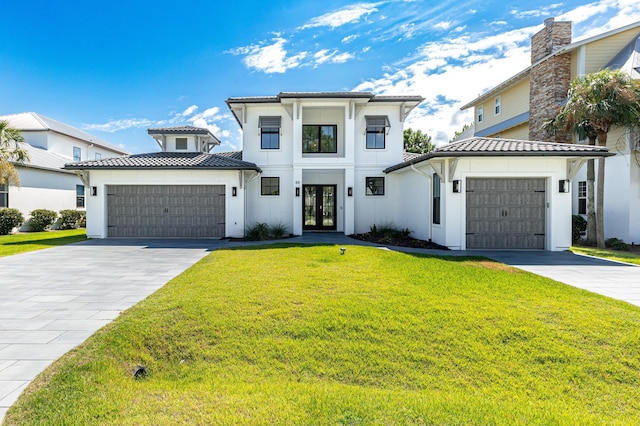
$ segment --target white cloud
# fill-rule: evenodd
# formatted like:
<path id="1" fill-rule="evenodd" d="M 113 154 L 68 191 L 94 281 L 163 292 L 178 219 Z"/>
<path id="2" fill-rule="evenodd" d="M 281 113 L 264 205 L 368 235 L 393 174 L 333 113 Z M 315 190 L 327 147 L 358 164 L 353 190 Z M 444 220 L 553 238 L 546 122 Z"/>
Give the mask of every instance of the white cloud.
<path id="1" fill-rule="evenodd" d="M 335 63 L 343 63 L 349 60 L 354 58 L 354 55 L 350 53 L 344 52 L 345 53 L 337 54 L 332 58 L 332 62 Z"/>
<path id="2" fill-rule="evenodd" d="M 289 69 L 298 67 L 307 54 L 305 51 L 291 56 L 287 56 L 287 51 L 283 48 L 287 42 L 284 38 L 280 37 L 273 39 L 273 43 L 265 46 L 255 45 L 234 50 L 240 54 L 247 54 L 243 61 L 248 68 L 253 69 L 267 73 L 284 73 Z"/>
<path id="3" fill-rule="evenodd" d="M 347 36 L 342 39 L 341 42 L 342 43 L 349 43 L 353 41 L 359 37 L 358 35 L 354 34 Z"/>
<path id="4" fill-rule="evenodd" d="M 191 105 L 180 114 L 181 116 L 185 117 L 190 115 L 194 113 L 198 108 L 198 106 L 196 105 Z"/>
<path id="5" fill-rule="evenodd" d="M 82 129 L 87 130 L 97 131 L 101 131 L 111 133 L 132 128 L 136 128 L 149 127 L 155 123 L 153 121 L 146 119 L 134 119 L 123 119 L 111 120 L 103 124 L 82 124 Z"/>
<path id="6" fill-rule="evenodd" d="M 433 28 L 444 30 L 446 30 L 450 28 L 452 24 L 450 21 L 444 21 L 437 23 L 434 26 L 433 24 Z"/>
<path id="7" fill-rule="evenodd" d="M 325 27 L 335 28 L 350 23 L 356 23 L 364 16 L 366 16 L 378 11 L 377 6 L 381 3 L 358 3 L 352 5 L 346 6 L 338 10 L 321 15 L 310 20 L 310 22 L 300 27 L 299 29 L 303 29 L 327 26 Z"/>
<path id="8" fill-rule="evenodd" d="M 553 16 L 553 14 L 557 13 L 557 9 L 558 9 L 564 5 L 561 3 L 554 4 L 536 9 L 524 11 L 520 11 L 514 8 L 510 13 L 516 18 L 520 19 L 524 19 L 536 17 L 546 17 Z"/>
<path id="9" fill-rule="evenodd" d="M 314 54 L 313 56 L 316 66 L 329 62 L 330 63 L 343 63 L 355 57 L 353 54 L 345 52 L 344 53 L 340 53 L 336 50 L 330 52 L 328 49 L 322 49 Z"/>

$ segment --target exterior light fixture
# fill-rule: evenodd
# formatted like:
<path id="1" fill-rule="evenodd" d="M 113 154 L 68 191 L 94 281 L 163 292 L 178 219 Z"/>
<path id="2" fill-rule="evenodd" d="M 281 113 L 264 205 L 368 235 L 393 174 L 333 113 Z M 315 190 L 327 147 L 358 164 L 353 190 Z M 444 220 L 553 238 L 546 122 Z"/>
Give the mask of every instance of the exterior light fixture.
<path id="1" fill-rule="evenodd" d="M 300 196 L 300 187 L 296 187 L 295 190 L 295 196 L 298 197 Z"/>
<path id="2" fill-rule="evenodd" d="M 459 180 L 453 180 L 453 192 L 456 193 L 460 193 L 461 191 L 461 181 Z"/>
<path id="3" fill-rule="evenodd" d="M 347 194 L 349 197 L 353 196 L 353 189 L 352 187 L 348 187 Z"/>
<path id="4" fill-rule="evenodd" d="M 91 189 L 91 195 L 93 196 L 97 196 L 97 188 L 96 186 L 92 186 Z"/>
<path id="5" fill-rule="evenodd" d="M 570 190 L 569 180 L 559 180 L 559 192 L 562 193 L 568 193 Z"/>
<path id="6" fill-rule="evenodd" d="M 232 187 L 232 195 L 233 197 L 237 196 L 237 187 L 233 186 L 235 187 Z"/>

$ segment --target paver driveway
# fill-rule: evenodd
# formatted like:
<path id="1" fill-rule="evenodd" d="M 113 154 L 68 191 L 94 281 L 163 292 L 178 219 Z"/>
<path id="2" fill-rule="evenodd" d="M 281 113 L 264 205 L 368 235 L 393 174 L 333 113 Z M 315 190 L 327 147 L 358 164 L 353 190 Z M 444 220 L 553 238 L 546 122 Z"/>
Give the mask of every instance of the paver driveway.
<path id="1" fill-rule="evenodd" d="M 107 241 L 91 240 L 86 242 L 0 258 L 0 423 L 8 408 L 32 379 L 56 359 L 83 341 L 97 330 L 118 316 L 120 312 L 132 306 L 149 295 L 207 254 L 211 245 L 206 241 Z"/>

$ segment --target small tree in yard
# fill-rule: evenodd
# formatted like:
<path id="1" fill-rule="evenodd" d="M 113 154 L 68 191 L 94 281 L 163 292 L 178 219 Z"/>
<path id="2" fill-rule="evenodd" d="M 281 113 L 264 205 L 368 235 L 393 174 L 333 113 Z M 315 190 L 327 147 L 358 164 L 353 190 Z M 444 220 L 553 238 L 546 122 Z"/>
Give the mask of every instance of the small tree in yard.
<path id="1" fill-rule="evenodd" d="M 420 130 L 415 131 L 411 128 L 409 128 L 404 130 L 403 137 L 404 135 L 404 149 L 406 152 L 422 154 L 432 151 L 434 147 L 431 136 L 424 133 Z"/>
<path id="2" fill-rule="evenodd" d="M 612 127 L 617 126 L 631 127 L 636 126 L 640 123 L 640 82 L 632 79 L 622 71 L 605 69 L 601 71 L 576 78 L 572 83 L 568 93 L 567 103 L 554 120 L 563 125 L 565 130 L 576 132 L 580 129 L 590 129 L 591 134 L 595 134 L 598 146 L 606 146 L 608 133 Z M 605 159 L 601 157 L 598 161 L 596 218 L 596 241 L 599 248 L 605 248 L 604 229 L 604 193 Z"/>
<path id="3" fill-rule="evenodd" d="M 23 164 L 29 160 L 28 152 L 20 145 L 25 141 L 19 130 L 12 128 L 6 120 L 0 120 L 0 184 L 13 184 L 19 186 L 20 180 L 13 163 Z"/>

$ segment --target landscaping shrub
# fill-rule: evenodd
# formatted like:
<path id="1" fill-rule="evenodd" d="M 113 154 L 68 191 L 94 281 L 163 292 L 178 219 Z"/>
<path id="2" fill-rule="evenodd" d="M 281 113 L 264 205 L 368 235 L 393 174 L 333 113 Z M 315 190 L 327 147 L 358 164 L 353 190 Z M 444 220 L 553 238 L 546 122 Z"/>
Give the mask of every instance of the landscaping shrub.
<path id="1" fill-rule="evenodd" d="M 65 210 L 60 210 L 60 229 L 73 229 L 86 226 L 86 215 L 84 211 L 74 210 L 69 209 Z"/>
<path id="2" fill-rule="evenodd" d="M 14 208 L 0 208 L 0 235 L 6 235 L 10 233 L 14 229 L 12 228 L 18 227 L 24 223 L 24 217 L 20 211 Z"/>
<path id="3" fill-rule="evenodd" d="M 267 240 L 269 235 L 269 231 L 268 227 L 266 223 L 256 223 L 249 227 L 246 233 L 246 239 L 253 241 L 260 241 Z"/>
<path id="4" fill-rule="evenodd" d="M 631 246 L 623 241 L 623 240 L 613 237 L 605 240 L 605 247 L 610 248 L 614 250 L 627 251 L 629 251 Z"/>
<path id="5" fill-rule="evenodd" d="M 31 217 L 28 222 L 29 227 L 30 231 L 35 232 L 41 232 L 45 230 L 51 226 L 54 222 L 58 216 L 56 212 L 50 210 L 44 209 L 37 209 L 30 213 Z"/>
<path id="6" fill-rule="evenodd" d="M 572 241 L 577 242 L 586 234 L 587 226 L 587 222 L 585 218 L 580 215 L 572 215 Z"/>
<path id="7" fill-rule="evenodd" d="M 279 224 L 271 225 L 268 228 L 269 238 L 274 239 L 281 239 L 287 235 L 287 226 L 281 223 L 277 223 Z"/>

